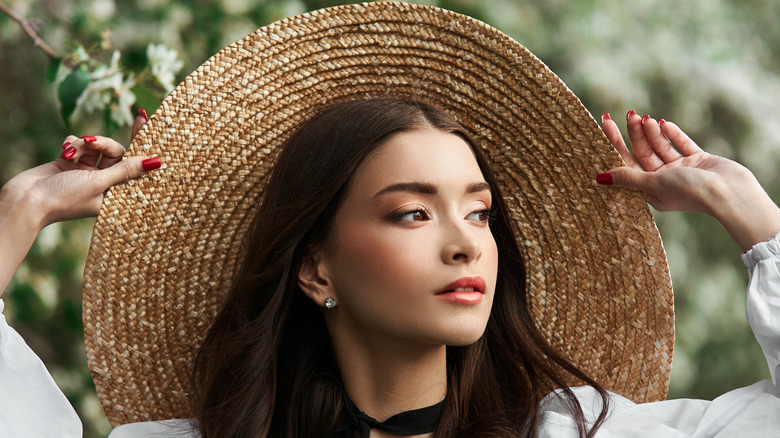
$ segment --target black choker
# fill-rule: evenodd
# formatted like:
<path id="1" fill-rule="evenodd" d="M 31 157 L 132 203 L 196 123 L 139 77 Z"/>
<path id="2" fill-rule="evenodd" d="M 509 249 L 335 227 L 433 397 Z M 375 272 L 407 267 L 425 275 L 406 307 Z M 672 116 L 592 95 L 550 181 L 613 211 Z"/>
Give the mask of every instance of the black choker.
<path id="1" fill-rule="evenodd" d="M 355 430 L 359 431 L 359 438 L 369 438 L 370 429 L 374 428 L 397 435 L 408 436 L 434 432 L 441 418 L 444 408 L 445 400 L 428 407 L 402 412 L 391 417 L 384 422 L 380 422 L 362 412 L 345 393 L 343 399 L 347 417 L 347 424 L 333 433 L 329 438 L 353 438 Z"/>

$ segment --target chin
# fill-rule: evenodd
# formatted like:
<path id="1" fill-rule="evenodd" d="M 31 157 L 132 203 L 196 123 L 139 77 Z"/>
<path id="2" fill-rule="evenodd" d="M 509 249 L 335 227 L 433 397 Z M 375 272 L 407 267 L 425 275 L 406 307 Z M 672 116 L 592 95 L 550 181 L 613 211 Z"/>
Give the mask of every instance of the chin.
<path id="1" fill-rule="evenodd" d="M 445 336 L 446 339 L 444 344 L 448 346 L 458 347 L 470 345 L 476 342 L 484 335 L 486 323 L 478 327 L 471 326 L 469 327 L 458 327 L 458 329 L 452 331 Z"/>
<path id="2" fill-rule="evenodd" d="M 447 346 L 460 347 L 467 346 L 475 343 L 481 338 L 483 333 L 481 333 L 477 336 L 465 336 L 455 339 L 450 342 L 446 343 Z"/>

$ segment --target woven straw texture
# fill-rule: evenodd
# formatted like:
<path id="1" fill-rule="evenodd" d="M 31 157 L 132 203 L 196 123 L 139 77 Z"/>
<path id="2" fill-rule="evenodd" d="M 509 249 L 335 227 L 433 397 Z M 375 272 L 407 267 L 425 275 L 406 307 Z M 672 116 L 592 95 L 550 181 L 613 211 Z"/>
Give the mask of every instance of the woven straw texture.
<path id="1" fill-rule="evenodd" d="M 95 228 L 85 271 L 83 313 L 88 360 L 101 402 L 112 424 L 187 417 L 190 364 L 228 286 L 250 218 L 256 213 L 265 182 L 280 145 L 317 107 L 340 100 L 384 96 L 407 97 L 429 101 L 454 115 L 474 136 L 497 172 L 520 235 L 519 243 L 526 259 L 531 307 L 541 329 L 555 347 L 608 388 L 637 402 L 663 400 L 668 387 L 674 338 L 672 290 L 664 250 L 647 205 L 639 193 L 595 185 L 595 174 L 623 163 L 583 105 L 544 64 L 513 39 L 479 21 L 437 8 L 396 3 L 374 3 L 330 8 L 282 20 L 258 30 L 217 53 L 183 81 L 164 101 L 130 145 L 129 155 L 160 155 L 164 167 L 139 179 L 114 187 L 106 196 Z"/>

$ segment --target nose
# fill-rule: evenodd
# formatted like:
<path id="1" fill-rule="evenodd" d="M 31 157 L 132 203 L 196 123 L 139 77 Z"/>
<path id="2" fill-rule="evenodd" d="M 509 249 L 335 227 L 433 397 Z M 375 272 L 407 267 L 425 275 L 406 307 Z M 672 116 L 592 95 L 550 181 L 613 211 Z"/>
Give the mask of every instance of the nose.
<path id="1" fill-rule="evenodd" d="M 442 247 L 442 260 L 445 264 L 470 263 L 479 259 L 482 253 L 482 245 L 478 234 L 480 230 L 467 223 L 453 224 L 444 231 L 444 243 Z"/>

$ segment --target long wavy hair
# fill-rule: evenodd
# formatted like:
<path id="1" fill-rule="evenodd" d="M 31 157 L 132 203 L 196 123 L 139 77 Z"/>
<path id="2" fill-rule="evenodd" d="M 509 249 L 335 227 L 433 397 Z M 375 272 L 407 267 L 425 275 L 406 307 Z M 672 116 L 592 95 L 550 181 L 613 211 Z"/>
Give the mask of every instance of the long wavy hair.
<path id="1" fill-rule="evenodd" d="M 335 104 L 301 126 L 285 145 L 273 169 L 262 204 L 246 239 L 245 257 L 227 297 L 197 355 L 193 375 L 193 410 L 204 438 L 249 437 L 297 438 L 326 437 L 346 421 L 342 411 L 343 385 L 320 308 L 298 288 L 298 271 L 309 247 L 324 240 L 353 175 L 365 158 L 393 134 L 427 126 L 460 136 L 470 145 L 487 183 L 492 187 L 496 215 L 489 226 L 498 246 L 499 259 L 494 303 L 484 335 L 472 345 L 446 348 L 448 386 L 444 413 L 434 436 L 439 437 L 534 437 L 539 425 L 542 399 L 556 389 L 570 410 L 582 437 L 592 436 L 604 420 L 608 409 L 608 396 L 605 390 L 553 349 L 535 326 L 526 296 L 524 264 L 499 186 L 483 155 L 462 126 L 446 113 L 425 103 L 392 99 L 374 99 Z M 601 394 L 604 408 L 594 425 L 588 428 L 580 405 L 566 384 L 573 378 L 592 386 Z"/>

